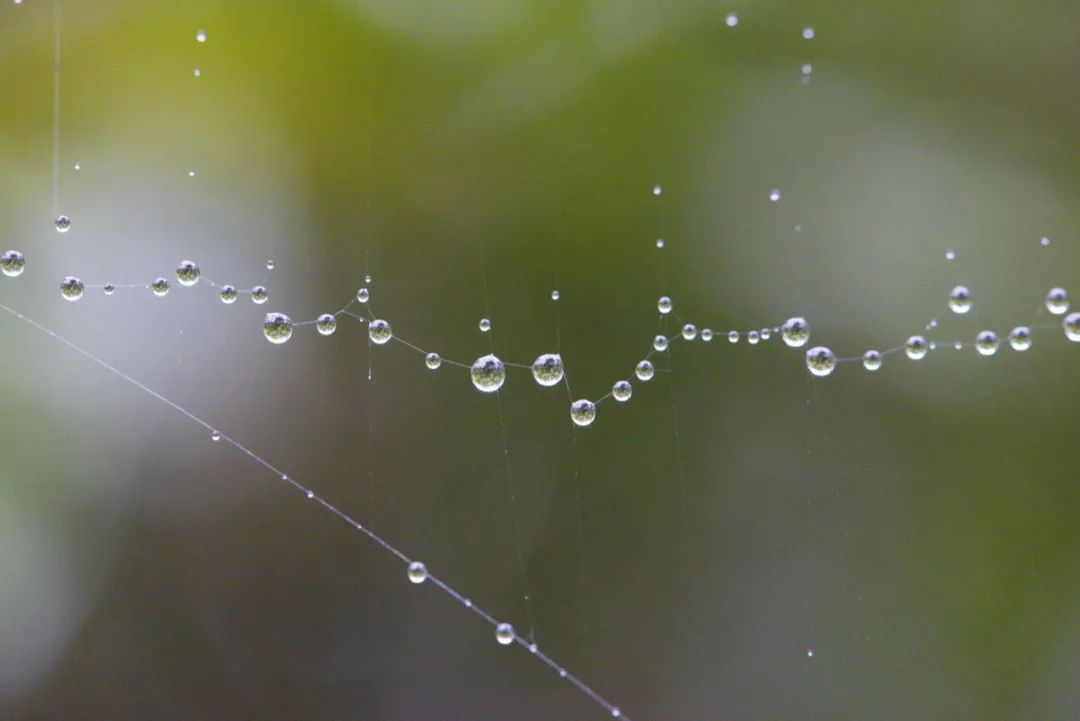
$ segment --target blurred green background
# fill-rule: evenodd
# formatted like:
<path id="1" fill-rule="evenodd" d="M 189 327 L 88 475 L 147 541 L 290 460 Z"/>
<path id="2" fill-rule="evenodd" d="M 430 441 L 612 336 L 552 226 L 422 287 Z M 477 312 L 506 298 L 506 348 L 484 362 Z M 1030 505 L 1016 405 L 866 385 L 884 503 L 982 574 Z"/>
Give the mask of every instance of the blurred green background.
<path id="1" fill-rule="evenodd" d="M 406 339 L 466 362 L 489 350 L 518 363 L 560 348 L 577 396 L 599 398 L 649 350 L 659 294 L 670 293 L 682 318 L 719 330 L 772 326 L 797 313 L 810 319 L 813 340 L 847 356 L 893 345 L 937 317 L 936 340 L 973 339 L 977 330 L 1056 320 L 1036 311 L 1049 285 L 1076 286 L 1080 180 L 1080 5 L 1064 2 L 791 2 L 479 0 L 195 1 L 63 0 L 59 209 L 74 220 L 66 236 L 52 230 L 53 2 L 28 0 L 0 8 L 0 244 L 27 253 L 26 273 L 0 281 L 0 298 L 209 421 L 372 527 L 500 618 L 531 630 L 522 594 L 530 589 L 535 640 L 635 719 L 1042 719 L 1080 717 L 1080 502 L 1075 459 L 1079 350 L 1054 329 L 1039 330 L 1028 353 L 940 350 L 918 364 L 893 355 L 876 375 L 850 363 L 825 379 L 809 378 L 800 353 L 780 344 L 679 343 L 625 407 L 606 400 L 593 427 L 571 429 L 566 395 L 512 368 L 499 407 L 451 366 L 433 373 L 400 344 L 369 350 L 363 327 L 347 322 L 328 340 L 304 326 L 282 347 L 260 337 L 264 311 L 309 318 L 341 306 L 370 272 L 374 308 Z M 605 712 L 521 649 L 497 646 L 488 627 L 429 585 L 412 586 L 398 562 L 197 425 L 13 317 L 2 317 L 4 463 L 0 472 L 0 713 L 4 718 L 587 719 Z M 91 284 L 148 282 L 190 257 L 210 278 L 248 288 L 269 273 L 270 303 L 223 306 L 204 284 L 157 299 L 141 288 L 64 303 L 56 284 L 71 273 Z M 971 287 L 976 308 L 947 318 L 946 294 L 958 281 Z M 494 322 L 491 339 L 476 329 L 485 314 Z"/>

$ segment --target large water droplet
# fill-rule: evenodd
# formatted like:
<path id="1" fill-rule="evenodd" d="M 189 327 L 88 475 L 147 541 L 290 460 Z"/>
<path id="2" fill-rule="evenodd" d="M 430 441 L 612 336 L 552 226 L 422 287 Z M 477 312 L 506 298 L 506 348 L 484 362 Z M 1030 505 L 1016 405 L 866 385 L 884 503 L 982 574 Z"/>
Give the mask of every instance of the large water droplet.
<path id="1" fill-rule="evenodd" d="M 580 399 L 572 403 L 570 413 L 573 423 L 579 426 L 587 426 L 593 423 L 596 417 L 596 405 L 592 401 L 585 399 Z"/>
<path id="2" fill-rule="evenodd" d="M 291 318 L 283 313 L 272 312 L 265 315 L 263 331 L 267 340 L 274 344 L 283 344 L 291 338 L 293 330 Z"/>
<path id="3" fill-rule="evenodd" d="M 638 379 L 642 381 L 648 381 L 653 378 L 655 371 L 653 364 L 648 360 L 642 360 L 637 365 L 635 369 L 635 374 Z"/>
<path id="4" fill-rule="evenodd" d="M 511 624 L 507 623 L 499 623 L 496 627 L 495 635 L 497 642 L 501 645 L 508 645 L 512 643 L 515 637 L 514 630 Z"/>
<path id="5" fill-rule="evenodd" d="M 905 352 L 908 357 L 913 360 L 919 360 L 923 358 L 927 355 L 929 348 L 929 344 L 923 336 L 915 335 L 908 338 L 905 344 Z"/>
<path id="6" fill-rule="evenodd" d="M 808 322 L 802 317 L 791 317 L 781 326 L 781 332 L 782 338 L 785 344 L 791 347 L 802 347 L 807 343 L 810 337 L 810 328 Z"/>
<path id="7" fill-rule="evenodd" d="M 864 368 L 870 371 L 876 371 L 880 369 L 882 365 L 882 357 L 881 353 L 875 350 L 868 350 L 863 356 L 863 362 Z"/>
<path id="8" fill-rule="evenodd" d="M 505 367 L 502 361 L 493 354 L 488 354 L 477 359 L 472 365 L 470 371 L 473 384 L 478 390 L 487 393 L 494 393 L 505 383 Z"/>
<path id="9" fill-rule="evenodd" d="M 220 300 L 225 304 L 232 304 L 238 299 L 238 291 L 234 286 L 226 284 L 221 287 L 219 294 Z"/>
<path id="10" fill-rule="evenodd" d="M 426 353 L 425 360 L 425 364 L 428 369 L 435 370 L 441 366 L 442 360 L 440 355 L 434 352 Z"/>
<path id="11" fill-rule="evenodd" d="M 1011 331 L 1009 335 L 1009 343 L 1012 349 L 1016 351 L 1025 351 L 1031 347 L 1032 343 L 1032 336 L 1030 328 L 1023 326 L 1018 326 Z"/>
<path id="12" fill-rule="evenodd" d="M 657 305 L 659 312 L 663 314 L 667 314 L 671 312 L 673 308 L 673 303 L 671 298 L 667 296 L 661 296 L 658 300 Z"/>
<path id="13" fill-rule="evenodd" d="M 1080 342 L 1080 312 L 1072 312 L 1063 320 L 1063 328 L 1068 339 L 1073 342 Z"/>
<path id="14" fill-rule="evenodd" d="M 25 267 L 25 258 L 22 253 L 16 250 L 7 250 L 0 258 L 0 270 L 5 275 L 9 277 L 17 277 L 22 273 Z"/>
<path id="15" fill-rule="evenodd" d="M 993 331 L 987 330 L 983 330 L 976 336 L 975 347 L 979 354 L 986 356 L 994 355 L 998 349 L 1000 342 L 998 336 Z"/>
<path id="16" fill-rule="evenodd" d="M 55 228 L 59 233 L 67 233 L 71 226 L 71 221 L 69 217 L 65 215 L 60 215 L 55 220 Z"/>
<path id="17" fill-rule="evenodd" d="M 330 313 L 324 313 L 319 315 L 315 324 L 318 333 L 324 336 L 332 335 L 336 331 L 337 325 L 337 321 L 335 316 Z"/>
<path id="18" fill-rule="evenodd" d="M 254 304 L 264 304 L 268 299 L 268 292 L 266 288 L 260 284 L 252 288 L 251 293 L 251 298 Z"/>
<path id="19" fill-rule="evenodd" d="M 970 292 L 968 288 L 958 284 L 951 292 L 949 298 L 949 307 L 954 313 L 961 314 L 965 314 L 972 308 L 972 301 Z"/>
<path id="20" fill-rule="evenodd" d="M 691 341 L 696 338 L 698 332 L 696 326 L 688 323 L 684 325 L 681 331 L 682 338 L 687 341 Z"/>
<path id="21" fill-rule="evenodd" d="M 562 360 L 560 355 L 547 353 L 539 356 L 532 365 L 532 374 L 537 383 L 542 386 L 549 387 L 558 384 L 564 378 L 564 369 Z"/>
<path id="22" fill-rule="evenodd" d="M 1045 304 L 1048 311 L 1053 314 L 1058 315 L 1064 314 L 1068 310 L 1069 304 L 1067 292 L 1063 288 L 1055 287 L 1050 290 L 1046 297 Z"/>
<path id="23" fill-rule="evenodd" d="M 377 319 L 370 322 L 368 327 L 369 337 L 372 342 L 379 345 L 383 345 L 389 342 L 392 338 L 392 330 L 388 321 Z"/>
<path id="24" fill-rule="evenodd" d="M 199 267 L 195 262 L 188 260 L 182 260 L 177 268 L 176 273 L 178 281 L 182 286 L 189 287 L 193 286 L 198 282 L 201 272 Z"/>
<path id="25" fill-rule="evenodd" d="M 807 351 L 806 356 L 806 364 L 811 373 L 816 376 L 826 376 L 832 373 L 836 364 L 836 359 L 834 353 L 826 347 L 818 346 Z"/>
<path id="26" fill-rule="evenodd" d="M 69 301 L 76 301 L 82 297 L 85 289 L 85 285 L 79 278 L 72 276 L 68 276 L 63 279 L 60 285 L 61 294 L 63 298 Z"/>
<path id="27" fill-rule="evenodd" d="M 626 402 L 632 397 L 632 385 L 627 380 L 620 380 L 613 385 L 612 391 L 612 395 L 615 400 L 621 402 Z"/>

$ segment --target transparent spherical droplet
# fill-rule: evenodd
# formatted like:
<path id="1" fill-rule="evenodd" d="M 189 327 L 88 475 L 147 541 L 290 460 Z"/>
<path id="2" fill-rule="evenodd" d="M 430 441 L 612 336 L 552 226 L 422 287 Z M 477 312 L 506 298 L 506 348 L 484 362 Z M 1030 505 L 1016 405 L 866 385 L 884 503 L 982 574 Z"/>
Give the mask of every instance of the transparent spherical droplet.
<path id="1" fill-rule="evenodd" d="M 760 330 L 760 338 L 762 341 L 766 341 L 770 339 L 772 334 L 772 330 L 768 328 L 764 328 Z"/>
<path id="2" fill-rule="evenodd" d="M 1030 328 L 1023 326 L 1017 326 L 1009 333 L 1009 343 L 1011 348 L 1016 351 L 1026 351 L 1032 346 L 1032 336 Z"/>
<path id="3" fill-rule="evenodd" d="M 168 280 L 163 277 L 158 277 L 151 283 L 150 288 L 153 294 L 158 297 L 163 297 L 167 295 L 170 289 Z"/>
<path id="4" fill-rule="evenodd" d="M 638 379 L 642 381 L 648 381 L 652 379 L 655 373 L 655 369 L 652 363 L 647 360 L 642 360 L 637 365 L 635 369 L 635 374 Z"/>
<path id="5" fill-rule="evenodd" d="M 875 350 L 870 350 L 863 354 L 863 364 L 865 369 L 871 371 L 876 371 L 881 368 L 883 360 L 881 353 Z"/>
<path id="6" fill-rule="evenodd" d="M 9 277 L 17 277 L 22 273 L 25 267 L 25 258 L 23 254 L 16 250 L 9 250 L 4 252 L 0 259 L 0 270 L 5 275 Z"/>
<path id="7" fill-rule="evenodd" d="M 1069 305 L 1068 296 L 1066 290 L 1059 287 L 1055 287 L 1050 290 L 1046 297 L 1045 304 L 1048 311 L 1053 314 L 1058 315 L 1064 314 L 1068 309 Z"/>
<path id="8" fill-rule="evenodd" d="M 632 394 L 632 385 L 627 380 L 620 380 L 613 385 L 612 390 L 612 396 L 616 401 L 625 402 L 631 398 Z"/>
<path id="9" fill-rule="evenodd" d="M 367 303 L 369 299 L 370 295 L 370 290 L 366 287 L 362 287 L 357 290 L 356 297 L 357 301 L 361 303 Z"/>
<path id="10" fill-rule="evenodd" d="M 652 194 L 655 196 L 659 196 L 662 194 L 663 190 L 661 186 L 659 185 L 654 185 L 652 189 Z"/>
<path id="11" fill-rule="evenodd" d="M 493 354 L 488 354 L 477 359 L 471 366 L 471 378 L 474 386 L 479 390 L 486 393 L 496 392 L 503 384 L 505 380 L 505 367 L 502 361 Z"/>
<path id="12" fill-rule="evenodd" d="M 681 334 L 684 340 L 691 341 L 697 337 L 698 331 L 695 325 L 689 323 L 684 325 L 681 330 Z"/>
<path id="13" fill-rule="evenodd" d="M 752 330 L 747 333 L 747 342 L 752 345 L 758 344 L 760 337 L 758 331 Z"/>
<path id="14" fill-rule="evenodd" d="M 559 290 L 555 289 L 551 291 L 551 299 L 554 301 L 558 301 L 560 298 L 560 294 Z"/>
<path id="15" fill-rule="evenodd" d="M 514 630 L 511 624 L 507 623 L 499 623 L 496 627 L 495 635 L 497 642 L 501 645 L 508 645 L 512 643 L 515 637 Z"/>
<path id="16" fill-rule="evenodd" d="M 72 276 L 68 276 L 63 279 L 60 285 L 61 294 L 63 298 L 69 301 L 76 301 L 82 297 L 85 289 L 85 285 L 79 278 Z"/>
<path id="17" fill-rule="evenodd" d="M 268 291 L 264 286 L 259 285 L 252 287 L 251 294 L 251 298 L 254 304 L 264 304 L 268 299 Z"/>
<path id="18" fill-rule="evenodd" d="M 219 294 L 220 300 L 225 304 L 232 304 L 238 299 L 238 291 L 234 286 L 226 284 L 221 287 Z"/>
<path id="19" fill-rule="evenodd" d="M 553 386 L 561 382 L 564 376 L 564 369 L 562 360 L 560 354 L 541 354 L 532 365 L 532 373 L 535 380 L 539 385 L 547 387 Z"/>
<path id="20" fill-rule="evenodd" d="M 491 330 L 492 326 L 490 319 L 486 318 L 481 318 L 479 322 L 478 326 L 481 332 L 488 332 Z"/>
<path id="21" fill-rule="evenodd" d="M 1080 342 L 1080 312 L 1074 312 L 1067 315 L 1063 322 L 1063 329 L 1068 340 L 1072 342 Z"/>
<path id="22" fill-rule="evenodd" d="M 272 312 L 266 314 L 264 320 L 264 335 L 269 342 L 276 344 L 283 344 L 291 338 L 293 330 L 292 322 L 289 316 L 282 313 Z"/>
<path id="23" fill-rule="evenodd" d="M 913 360 L 918 360 L 923 358 L 927 355 L 929 348 L 929 344 L 923 336 L 915 335 L 908 338 L 905 344 L 905 352 L 908 357 Z"/>
<path id="24" fill-rule="evenodd" d="M 810 75 L 813 70 L 812 64 L 806 63 L 801 66 L 801 71 L 803 75 Z"/>
<path id="25" fill-rule="evenodd" d="M 317 317 L 315 324 L 318 333 L 324 336 L 332 335 L 336 331 L 337 325 L 336 316 L 330 313 L 323 313 Z"/>
<path id="26" fill-rule="evenodd" d="M 961 351 L 963 348 L 963 343 L 957 340 L 954 344 L 954 349 L 957 351 Z"/>
<path id="27" fill-rule="evenodd" d="M 1041 246 L 1046 247 L 1050 245 L 1050 240 L 1048 237 L 1044 236 L 1040 238 L 1040 242 Z"/>
<path id="28" fill-rule="evenodd" d="M 832 373 L 836 364 L 836 359 L 834 353 L 828 348 L 819 346 L 809 349 L 806 354 L 806 364 L 811 373 L 816 376 L 826 376 Z"/>
<path id="29" fill-rule="evenodd" d="M 667 314 L 671 312 L 673 308 L 673 303 L 671 298 L 667 296 L 661 296 L 658 300 L 657 305 L 659 312 L 663 314 Z"/>
<path id="30" fill-rule="evenodd" d="M 810 328 L 808 322 L 802 317 L 791 317 L 781 327 L 781 336 L 785 344 L 791 347 L 802 347 L 807 343 L 810 337 Z"/>
<path id="31" fill-rule="evenodd" d="M 441 366 L 442 360 L 440 355 L 434 352 L 426 353 L 425 360 L 425 364 L 428 369 L 435 370 Z"/>
<path id="32" fill-rule="evenodd" d="M 998 349 L 1000 342 L 998 336 L 993 331 L 985 330 L 978 333 L 975 343 L 975 347 L 979 354 L 986 356 L 994 355 Z"/>
<path id="33" fill-rule="evenodd" d="M 408 577 L 411 582 L 415 584 L 423 583 L 428 578 L 428 572 L 425 565 L 421 562 L 416 561 L 409 563 L 408 570 Z"/>
<path id="34" fill-rule="evenodd" d="M 612 707 L 611 711 L 611 715 L 616 718 L 617 718 L 621 716 L 621 711 L 619 707 Z"/>
<path id="35" fill-rule="evenodd" d="M 775 188 L 769 191 L 769 200 L 772 202 L 779 202 L 781 199 L 781 192 L 779 188 Z"/>
<path id="36" fill-rule="evenodd" d="M 739 21 L 737 13 L 731 12 L 726 15 L 725 20 L 725 24 L 729 27 L 733 27 L 737 26 Z"/>
<path id="37" fill-rule="evenodd" d="M 211 440 L 215 442 L 219 442 L 222 438 L 221 433 L 216 430 L 211 432 Z"/>
<path id="38" fill-rule="evenodd" d="M 953 249 L 947 249 L 945 253 L 945 258 L 950 261 L 956 259 L 956 251 Z"/>
<path id="39" fill-rule="evenodd" d="M 733 330 L 728 332 L 728 339 L 731 344 L 735 344 L 739 342 L 740 338 L 740 334 L 737 330 Z"/>
<path id="40" fill-rule="evenodd" d="M 196 34 L 196 38 L 197 42 L 201 43 L 205 43 L 207 38 L 206 30 L 199 29 Z"/>
<path id="41" fill-rule="evenodd" d="M 802 38 L 809 40 L 815 38 L 815 30 L 811 27 L 805 27 L 802 31 Z"/>
<path id="42" fill-rule="evenodd" d="M 55 228 L 59 233 L 67 233 L 71 226 L 71 221 L 69 217 L 65 215 L 59 215 L 55 220 Z"/>
<path id="43" fill-rule="evenodd" d="M 585 399 L 580 399 L 572 403 L 570 413 L 573 423 L 579 426 L 587 426 L 593 423 L 596 417 L 596 405 L 592 401 Z"/>
<path id="44" fill-rule="evenodd" d="M 182 286 L 189 287 L 194 286 L 199 280 L 201 273 L 199 266 L 195 262 L 188 260 L 181 261 L 176 270 L 176 276 L 178 281 Z"/>
<path id="45" fill-rule="evenodd" d="M 655 243 L 657 248 L 661 249 L 665 247 L 665 243 L 664 239 L 660 238 L 658 238 Z"/>
<path id="46" fill-rule="evenodd" d="M 379 345 L 385 344 L 391 340 L 392 336 L 392 330 L 388 321 L 377 319 L 370 322 L 368 328 L 370 341 Z"/>
<path id="47" fill-rule="evenodd" d="M 653 346 L 656 351 L 662 352 L 668 349 L 668 340 L 666 336 L 662 335 L 658 335 L 654 337 Z"/>
<path id="48" fill-rule="evenodd" d="M 961 285 L 954 287 L 950 294 L 948 303 L 950 308 L 954 313 L 961 314 L 965 314 L 972 308 L 972 301 L 970 292 L 968 288 Z"/>
<path id="49" fill-rule="evenodd" d="M 266 262 L 266 270 L 271 271 L 275 269 L 276 265 L 275 261 L 272 259 L 268 259 Z"/>
<path id="50" fill-rule="evenodd" d="M 714 333 L 710 328 L 706 328 L 701 330 L 701 338 L 703 342 L 711 342 L 714 337 Z"/>
<path id="51" fill-rule="evenodd" d="M 103 285 L 103 291 L 106 296 L 110 296 L 114 294 L 116 288 L 112 283 Z"/>

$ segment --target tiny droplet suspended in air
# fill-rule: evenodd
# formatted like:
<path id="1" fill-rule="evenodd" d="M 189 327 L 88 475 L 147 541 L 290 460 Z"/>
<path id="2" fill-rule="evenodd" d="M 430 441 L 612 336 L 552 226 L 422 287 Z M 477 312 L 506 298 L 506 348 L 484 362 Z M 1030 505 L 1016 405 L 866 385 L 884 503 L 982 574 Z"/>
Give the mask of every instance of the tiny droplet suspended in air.
<path id="1" fill-rule="evenodd" d="M 508 645 L 513 642 L 515 637 L 514 630 L 511 624 L 507 623 L 499 623 L 496 627 L 495 635 L 497 642 L 501 645 Z"/>
<path id="2" fill-rule="evenodd" d="M 58 215 L 54 222 L 56 230 L 61 233 L 65 233 L 68 232 L 71 226 L 71 219 L 65 215 Z"/>

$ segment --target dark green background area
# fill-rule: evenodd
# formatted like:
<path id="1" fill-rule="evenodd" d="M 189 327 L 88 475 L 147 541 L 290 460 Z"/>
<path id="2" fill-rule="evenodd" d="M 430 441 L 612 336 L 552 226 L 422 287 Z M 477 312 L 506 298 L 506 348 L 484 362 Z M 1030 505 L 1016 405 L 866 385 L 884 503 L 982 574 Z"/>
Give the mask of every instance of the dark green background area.
<path id="1" fill-rule="evenodd" d="M 0 299 L 198 415 L 358 518 L 499 618 L 506 620 L 636 719 L 1053 719 L 1080 716 L 1080 499 L 1075 460 L 1078 355 L 1040 301 L 1054 283 L 1079 292 L 1080 6 L 1068 2 L 757 3 L 511 0 L 366 0 L 191 3 L 63 0 L 59 209 L 73 218 L 70 234 L 53 231 L 53 2 L 0 6 L 0 245 L 27 253 L 26 273 L 0 280 Z M 0 713 L 4 718 L 487 719 L 600 719 L 606 713 L 522 649 L 497 646 L 490 628 L 430 585 L 412 586 L 398 561 L 189 419 L 14 317 L 0 313 L 4 459 L 0 476 Z M 260 336 L 265 311 L 307 319 L 343 306 L 370 272 L 373 310 L 407 340 L 465 363 L 489 351 L 521 364 L 544 352 L 562 352 L 575 397 L 600 398 L 646 354 L 657 326 L 656 297 L 671 294 L 679 317 L 719 332 L 712 344 L 676 342 L 627 405 L 603 401 L 593 427 L 573 429 L 565 388 L 544 389 L 513 367 L 499 399 L 477 393 L 460 367 L 431 371 L 402 344 L 369 349 L 363 325 L 344 321 L 330 339 L 304 325 L 281 347 Z M 1029 352 L 940 349 L 918 364 L 893 354 L 875 375 L 850 362 L 825 379 L 808 376 L 801 352 L 778 341 L 730 346 L 722 333 L 776 325 L 796 313 L 809 318 L 813 340 L 847 357 L 896 345 L 937 318 L 931 337 L 944 344 L 1024 323 L 1037 327 Z M 205 282 L 158 299 L 141 287 L 64 303 L 56 286 L 69 273 L 93 285 L 147 283 L 191 257 L 208 278 L 246 288 L 266 278 L 270 303 L 223 306 Z M 944 301 L 957 282 L 973 289 L 973 313 L 951 316 Z"/>

